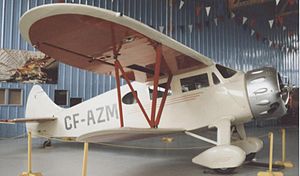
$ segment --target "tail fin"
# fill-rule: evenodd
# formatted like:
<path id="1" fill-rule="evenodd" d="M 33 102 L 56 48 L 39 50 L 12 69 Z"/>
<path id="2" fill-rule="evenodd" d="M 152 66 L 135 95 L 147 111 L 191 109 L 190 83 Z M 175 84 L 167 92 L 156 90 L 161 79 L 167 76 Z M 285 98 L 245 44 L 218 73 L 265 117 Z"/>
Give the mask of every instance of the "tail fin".
<path id="1" fill-rule="evenodd" d="M 26 107 L 25 117 L 28 118 L 37 118 L 50 117 L 54 116 L 55 113 L 61 110 L 62 110 L 62 108 L 56 105 L 49 97 L 39 85 L 34 85 L 31 90 L 28 97 Z"/>

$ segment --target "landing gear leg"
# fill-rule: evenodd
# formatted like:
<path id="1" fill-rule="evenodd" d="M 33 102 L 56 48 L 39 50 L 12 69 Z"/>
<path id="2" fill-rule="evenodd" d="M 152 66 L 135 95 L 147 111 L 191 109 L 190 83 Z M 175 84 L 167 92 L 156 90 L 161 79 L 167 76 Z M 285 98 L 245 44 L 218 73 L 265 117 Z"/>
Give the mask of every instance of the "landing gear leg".
<path id="1" fill-rule="evenodd" d="M 192 159 L 192 162 L 199 165 L 207 167 L 216 171 L 220 173 L 231 173 L 235 168 L 239 166 L 244 162 L 246 155 L 246 153 L 239 147 L 232 145 L 231 144 L 231 123 L 229 118 L 225 118 L 209 126 L 209 128 L 216 127 L 217 129 L 217 139 L 216 146 L 210 148 L 201 153 L 197 156 Z"/>
<path id="2" fill-rule="evenodd" d="M 52 146 L 51 140 L 50 139 L 46 139 L 48 140 L 44 141 L 43 145 L 43 149 L 44 148 Z"/>

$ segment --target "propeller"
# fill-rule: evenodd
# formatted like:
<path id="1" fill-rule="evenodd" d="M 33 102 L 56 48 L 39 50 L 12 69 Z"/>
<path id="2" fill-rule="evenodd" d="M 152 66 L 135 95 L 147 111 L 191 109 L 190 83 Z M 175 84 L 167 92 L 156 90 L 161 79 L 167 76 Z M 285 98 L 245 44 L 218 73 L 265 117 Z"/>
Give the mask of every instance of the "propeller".
<path id="1" fill-rule="evenodd" d="M 281 76 L 278 72 L 279 85 L 280 89 L 281 90 L 280 95 L 285 105 L 287 105 L 289 100 L 290 94 L 290 93 L 292 90 L 292 86 L 289 82 L 289 80 L 287 84 L 284 84 L 282 80 Z"/>

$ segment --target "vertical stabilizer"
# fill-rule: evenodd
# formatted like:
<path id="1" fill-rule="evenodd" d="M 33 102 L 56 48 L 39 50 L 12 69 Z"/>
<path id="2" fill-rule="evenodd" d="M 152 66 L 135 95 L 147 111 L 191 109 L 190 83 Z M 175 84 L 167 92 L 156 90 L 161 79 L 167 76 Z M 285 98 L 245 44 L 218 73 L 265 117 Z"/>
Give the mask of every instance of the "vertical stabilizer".
<path id="1" fill-rule="evenodd" d="M 31 90 L 28 97 L 26 106 L 26 110 L 25 117 L 28 118 L 34 118 L 51 117 L 57 112 L 61 110 L 62 110 L 62 108 L 56 105 L 49 97 L 41 87 L 42 86 L 36 85 L 34 85 Z"/>
<path id="2" fill-rule="evenodd" d="M 55 115 L 60 111 L 64 109 L 58 106 L 53 102 L 42 88 L 42 87 L 38 85 L 34 85 L 31 90 L 28 97 L 26 107 L 25 117 L 28 118 L 44 118 L 55 117 Z M 42 124 L 38 123 L 26 123 L 26 127 L 28 131 L 29 130 L 34 134 L 35 134 L 42 129 L 48 125 L 45 123 L 54 123 L 52 122 L 46 122 Z"/>

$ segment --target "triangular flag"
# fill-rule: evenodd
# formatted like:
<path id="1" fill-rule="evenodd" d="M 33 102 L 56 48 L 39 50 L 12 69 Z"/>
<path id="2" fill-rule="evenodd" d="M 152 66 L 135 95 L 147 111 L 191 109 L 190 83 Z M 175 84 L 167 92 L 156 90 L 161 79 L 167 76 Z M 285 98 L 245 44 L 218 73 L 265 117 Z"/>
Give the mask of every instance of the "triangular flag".
<path id="1" fill-rule="evenodd" d="M 250 25 L 253 29 L 256 25 L 256 20 L 255 19 L 251 19 L 250 21 Z"/>
<path id="2" fill-rule="evenodd" d="M 291 5 L 292 5 L 297 1 L 293 0 L 288 0 L 288 4 Z"/>
<path id="3" fill-rule="evenodd" d="M 259 40 L 260 40 L 261 36 L 260 33 L 256 32 L 256 39 Z"/>
<path id="4" fill-rule="evenodd" d="M 272 43 L 273 42 L 269 40 L 269 47 L 271 47 Z"/>
<path id="5" fill-rule="evenodd" d="M 159 30 L 162 34 L 164 30 L 164 26 L 159 26 Z"/>
<path id="6" fill-rule="evenodd" d="M 243 17 L 243 18 L 242 24 L 246 24 L 244 23 L 246 22 L 248 18 L 247 17 Z"/>
<path id="7" fill-rule="evenodd" d="M 196 8 L 196 16 L 200 16 L 201 12 L 201 6 L 199 4 Z"/>
<path id="8" fill-rule="evenodd" d="M 273 18 L 272 20 L 269 20 L 269 23 L 271 29 L 272 27 L 274 22 Z"/>
<path id="9" fill-rule="evenodd" d="M 231 18 L 234 18 L 235 16 L 235 15 L 232 11 L 231 13 Z"/>
<path id="10" fill-rule="evenodd" d="M 275 21 L 275 25 L 277 23 L 278 26 L 282 26 L 283 24 L 283 17 L 281 16 L 277 16 Z"/>
<path id="11" fill-rule="evenodd" d="M 209 16 L 211 7 L 209 6 L 207 7 L 205 7 L 207 16 Z"/>
<path id="12" fill-rule="evenodd" d="M 280 1 L 281 0 L 274 0 L 276 1 L 276 5 L 278 5 Z"/>
<path id="13" fill-rule="evenodd" d="M 214 21 L 216 25 L 217 27 L 218 25 L 218 19 L 216 18 L 215 17 Z"/>
<path id="14" fill-rule="evenodd" d="M 253 36 L 255 32 L 252 28 L 251 31 L 251 36 Z"/>
<path id="15" fill-rule="evenodd" d="M 188 25 L 188 26 L 190 33 L 192 33 L 193 27 L 193 25 L 192 24 Z"/>
<path id="16" fill-rule="evenodd" d="M 184 3 L 184 1 L 182 0 L 180 2 L 179 9 L 181 9 L 183 7 Z"/>
<path id="17" fill-rule="evenodd" d="M 282 30 L 283 29 L 284 32 L 286 30 L 286 26 L 283 26 Z"/>

